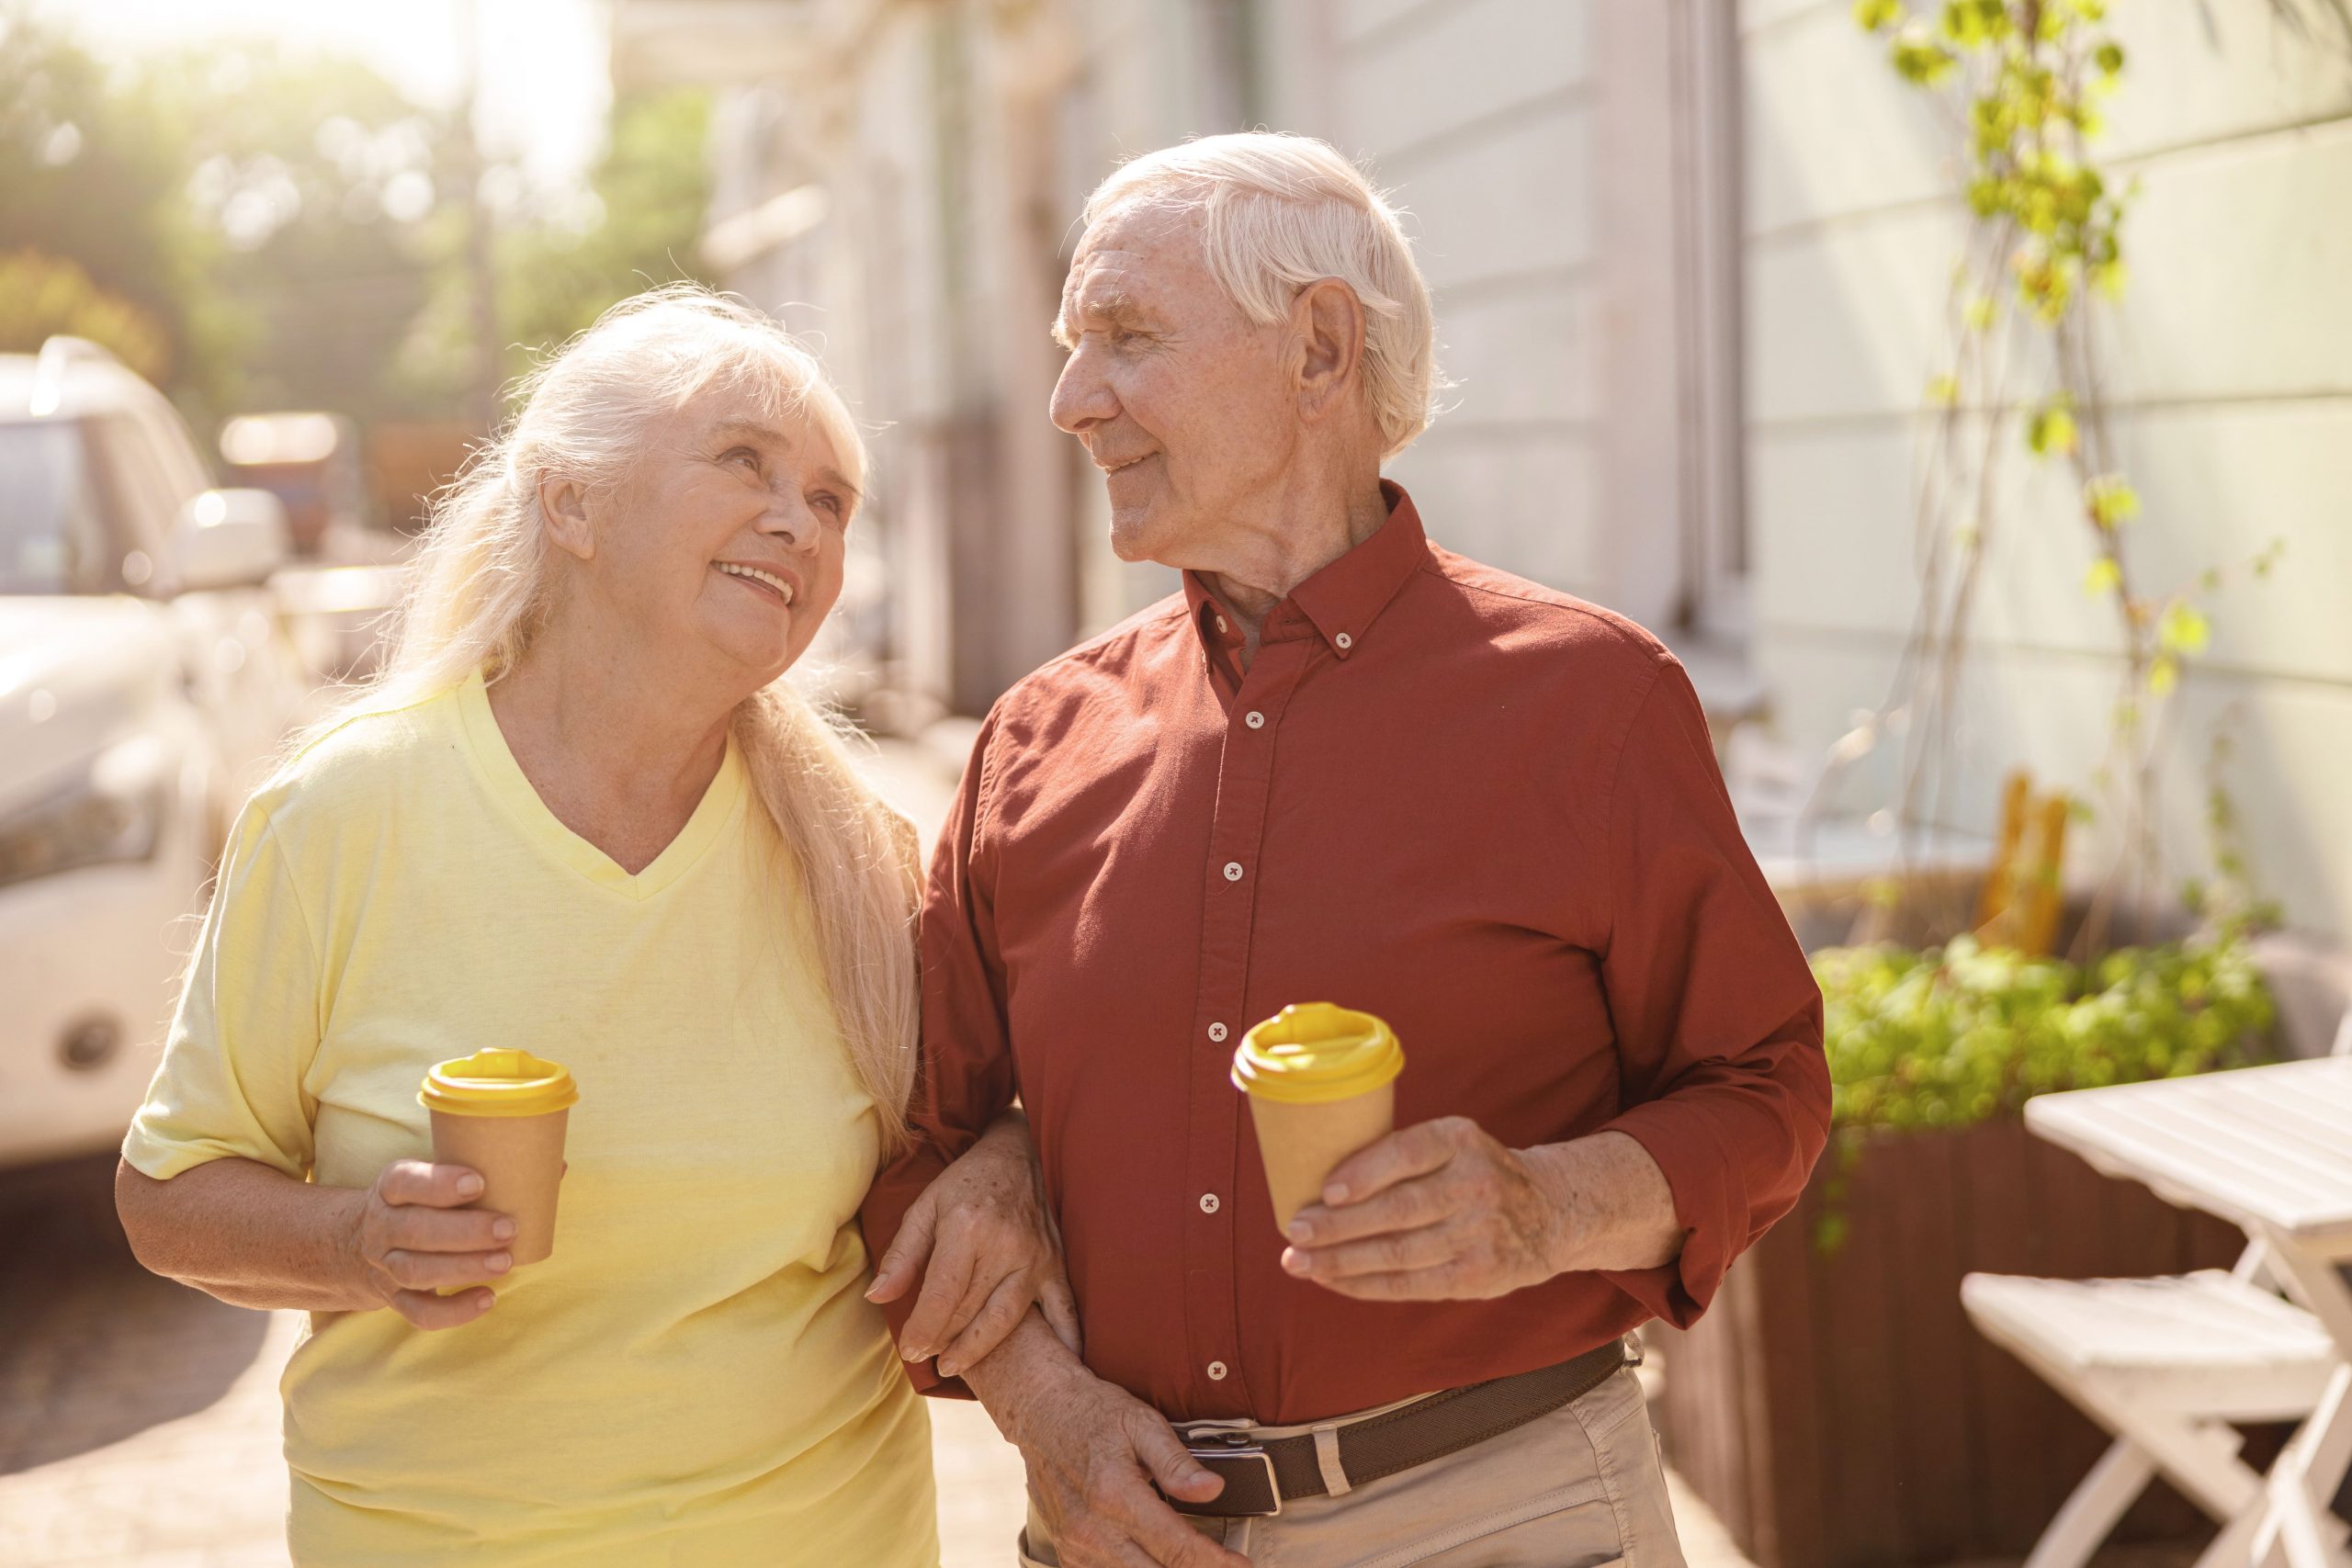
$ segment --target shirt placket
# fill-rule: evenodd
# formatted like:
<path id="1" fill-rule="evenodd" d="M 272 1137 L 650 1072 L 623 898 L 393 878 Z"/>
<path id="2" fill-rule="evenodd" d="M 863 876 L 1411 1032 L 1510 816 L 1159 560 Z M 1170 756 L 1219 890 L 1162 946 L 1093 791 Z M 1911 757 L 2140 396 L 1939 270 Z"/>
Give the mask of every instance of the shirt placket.
<path id="1" fill-rule="evenodd" d="M 1233 1049 L 1252 1021 L 1243 1015 L 1251 934 L 1261 887 L 1261 860 L 1279 722 L 1314 651 L 1311 638 L 1262 644 L 1226 710 L 1227 727 L 1220 759 L 1207 861 L 1189 1088 L 1186 1190 L 1192 1195 L 1183 1233 L 1189 1366 L 1196 1409 L 1226 1417 L 1249 1416 L 1248 1371 L 1241 1360 L 1235 1258 L 1238 1226 L 1265 1227 L 1271 1216 L 1237 1212 L 1239 1131 L 1246 1110 L 1229 1077 Z"/>

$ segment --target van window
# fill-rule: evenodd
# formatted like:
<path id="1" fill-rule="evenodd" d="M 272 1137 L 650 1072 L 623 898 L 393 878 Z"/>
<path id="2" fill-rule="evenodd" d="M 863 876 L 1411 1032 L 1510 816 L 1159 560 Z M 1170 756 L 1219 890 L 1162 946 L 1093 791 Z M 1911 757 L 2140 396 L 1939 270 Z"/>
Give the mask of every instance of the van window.
<path id="1" fill-rule="evenodd" d="M 199 491 L 159 448 L 146 422 L 130 414 L 107 414 L 86 421 L 98 485 L 129 566 L 118 571 L 134 591 L 146 589 L 164 562 L 167 541 L 184 506 Z"/>
<path id="2" fill-rule="evenodd" d="M 99 593 L 121 588 L 119 544 L 107 525 L 98 496 L 93 491 L 81 423 L 72 421 L 0 422 L 0 594 Z"/>

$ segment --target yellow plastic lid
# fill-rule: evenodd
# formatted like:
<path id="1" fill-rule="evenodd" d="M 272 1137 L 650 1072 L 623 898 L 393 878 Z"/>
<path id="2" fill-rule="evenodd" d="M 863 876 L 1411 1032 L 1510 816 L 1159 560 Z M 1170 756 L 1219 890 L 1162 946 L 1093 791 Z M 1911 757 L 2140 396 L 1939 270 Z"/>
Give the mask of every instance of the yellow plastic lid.
<path id="1" fill-rule="evenodd" d="M 418 1098 L 429 1109 L 450 1114 L 497 1117 L 522 1117 L 554 1112 L 575 1104 L 580 1095 L 567 1068 L 520 1049 L 489 1047 L 466 1057 L 438 1063 L 428 1072 Z"/>
<path id="2" fill-rule="evenodd" d="M 1401 1071 L 1405 1057 L 1390 1025 L 1375 1016 L 1322 1002 L 1292 1005 L 1246 1032 L 1236 1051 L 1230 1077 L 1238 1089 L 1273 1101 L 1296 1104 L 1322 1103 L 1347 1099 L 1391 1082 Z"/>

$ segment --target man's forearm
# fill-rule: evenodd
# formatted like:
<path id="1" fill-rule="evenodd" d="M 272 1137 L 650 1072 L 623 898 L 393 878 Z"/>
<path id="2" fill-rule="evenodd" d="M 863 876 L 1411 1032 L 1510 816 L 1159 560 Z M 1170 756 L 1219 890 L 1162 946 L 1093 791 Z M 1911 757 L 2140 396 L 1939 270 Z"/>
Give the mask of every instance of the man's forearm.
<path id="1" fill-rule="evenodd" d="M 1006 1438 L 1018 1446 L 1025 1446 L 1041 1407 L 1075 1381 L 1091 1377 L 1078 1356 L 1063 1344 L 1034 1305 L 1012 1333 L 989 1355 L 963 1371 L 963 1379 Z"/>
<path id="2" fill-rule="evenodd" d="M 1536 1181 L 1549 1195 L 1560 1219 L 1552 1257 L 1556 1271 L 1598 1270 L 1623 1271 L 1664 1266 L 1679 1255 L 1686 1236 L 1666 1177 L 1643 1145 L 1629 1134 L 1612 1131 L 1522 1151 Z"/>

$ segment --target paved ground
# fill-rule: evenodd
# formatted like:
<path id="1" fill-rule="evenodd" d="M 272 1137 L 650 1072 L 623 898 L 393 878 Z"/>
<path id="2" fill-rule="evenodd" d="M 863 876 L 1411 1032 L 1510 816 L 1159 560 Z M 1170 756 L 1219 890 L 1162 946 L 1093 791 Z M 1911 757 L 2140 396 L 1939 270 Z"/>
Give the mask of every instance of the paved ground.
<path id="1" fill-rule="evenodd" d="M 0 1173 L 0 1563 L 11 1568 L 281 1568 L 285 1476 L 279 1455 L 277 1379 L 296 1337 L 297 1314 L 247 1312 L 146 1274 L 130 1258 L 110 1216 L 110 1157 L 35 1173 Z M 933 1403 L 945 1568 L 1001 1568 L 1021 1514 L 1021 1462 L 975 1404 Z M 929 829 L 944 814 L 954 773 L 929 751 L 896 745 L 876 762 L 882 787 Z M 1677 1502 L 1693 1568 L 1747 1568 L 1702 1507 L 1680 1495 Z"/>

